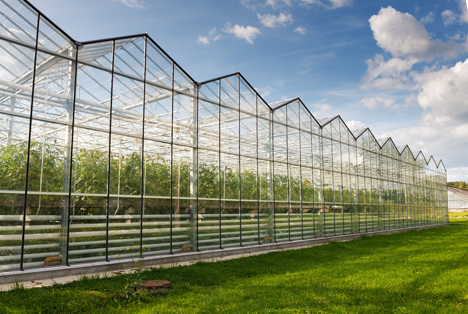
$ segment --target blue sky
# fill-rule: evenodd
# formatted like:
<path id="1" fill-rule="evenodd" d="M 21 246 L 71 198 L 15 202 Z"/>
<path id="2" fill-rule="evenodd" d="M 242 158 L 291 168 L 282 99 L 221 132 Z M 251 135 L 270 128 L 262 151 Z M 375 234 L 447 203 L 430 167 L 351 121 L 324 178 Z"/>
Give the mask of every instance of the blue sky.
<path id="1" fill-rule="evenodd" d="M 468 16 L 466 0 L 252 0 L 30 0 L 33 4 L 76 40 L 82 41 L 147 32 L 157 42 L 198 82 L 233 72 L 240 71 L 268 102 L 299 96 L 317 118 L 340 114 L 351 128 L 370 127 L 377 137 L 392 137 L 398 145 L 409 144 L 414 152 L 423 151 L 427 158 L 443 159 L 448 171 L 449 180 L 468 180 Z"/>

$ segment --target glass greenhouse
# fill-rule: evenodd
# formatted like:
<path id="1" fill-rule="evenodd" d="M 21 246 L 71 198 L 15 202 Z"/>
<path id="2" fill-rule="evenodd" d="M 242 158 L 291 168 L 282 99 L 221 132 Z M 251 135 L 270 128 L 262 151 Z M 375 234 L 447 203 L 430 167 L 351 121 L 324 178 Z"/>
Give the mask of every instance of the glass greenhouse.
<path id="1" fill-rule="evenodd" d="M 86 42 L 74 41 L 26 0 L 0 0 L 0 271 L 22 270 L 47 266 L 112 261 L 137 255 L 150 256 L 254 245 L 382 230 L 444 224 L 448 221 L 447 210 L 446 172 L 443 163 L 412 152 L 408 146 L 397 148 L 391 139 L 377 140 L 369 129 L 351 131 L 339 116 L 317 120 L 299 98 L 268 104 L 239 73 L 197 83 L 146 34 Z"/>

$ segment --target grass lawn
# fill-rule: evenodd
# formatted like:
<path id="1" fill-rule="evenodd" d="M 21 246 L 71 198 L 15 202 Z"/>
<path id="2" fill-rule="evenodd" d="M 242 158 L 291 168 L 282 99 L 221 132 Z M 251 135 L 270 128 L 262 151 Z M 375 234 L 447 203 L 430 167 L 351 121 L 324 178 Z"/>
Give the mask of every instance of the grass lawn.
<path id="1" fill-rule="evenodd" d="M 174 289 L 161 295 L 132 295 L 130 299 L 125 298 L 123 289 L 126 284 L 135 280 L 135 275 L 124 275 L 100 279 L 83 279 L 73 283 L 45 288 L 22 289 L 17 288 L 8 292 L 0 292 L 0 313 L 87 313 L 91 312 L 104 313 L 253 313 L 462 313 L 468 313 L 468 219 L 456 219 L 451 226 L 384 236 L 374 236 L 348 242 L 334 243 L 312 248 L 268 254 L 215 263 L 198 263 L 191 266 L 149 270 L 139 274 L 145 279 L 163 279 L 172 281 Z"/>
<path id="2" fill-rule="evenodd" d="M 468 212 L 453 212 L 449 213 L 449 219 L 452 218 L 468 218 Z"/>

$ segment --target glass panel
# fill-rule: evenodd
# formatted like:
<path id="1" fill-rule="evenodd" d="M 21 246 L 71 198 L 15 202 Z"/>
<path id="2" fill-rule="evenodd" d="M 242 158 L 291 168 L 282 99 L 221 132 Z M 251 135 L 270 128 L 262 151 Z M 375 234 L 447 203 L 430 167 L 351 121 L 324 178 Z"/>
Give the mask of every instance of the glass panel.
<path id="1" fill-rule="evenodd" d="M 109 130 L 110 108 L 110 101 L 111 73 L 87 66 L 80 65 L 77 75 L 77 95 L 75 105 L 75 126 L 88 127 L 108 132 Z"/>
<path id="2" fill-rule="evenodd" d="M 257 125 L 258 133 L 258 157 L 264 159 L 272 159 L 273 150 L 272 146 L 271 135 L 271 123 L 270 121 L 258 118 L 257 121 L 258 127 Z"/>
<path id="3" fill-rule="evenodd" d="M 241 80 L 240 85 L 240 109 L 254 115 L 256 114 L 256 95 L 254 91 L 243 81 L 245 80 Z"/>
<path id="4" fill-rule="evenodd" d="M 0 25 L 4 26 L 0 28 L 0 35 L 23 42 L 27 43 L 31 45 L 35 45 L 37 18 L 37 13 L 30 8 L 21 1 L 9 1 L 8 3 L 3 0 L 0 4 L 0 12 L 3 12 L 0 16 Z"/>
<path id="5" fill-rule="evenodd" d="M 222 247 L 237 246 L 241 245 L 240 234 L 240 208 L 239 199 L 240 195 L 239 186 L 239 157 L 234 155 L 225 154 L 221 154 L 221 167 L 220 171 L 221 175 L 221 206 L 222 238 Z"/>
<path id="6" fill-rule="evenodd" d="M 55 52 L 74 59 L 75 55 L 75 50 L 72 43 L 62 32 L 58 30 L 51 24 L 45 19 L 41 15 L 39 27 L 39 32 L 38 47 L 44 49 Z"/>
<path id="7" fill-rule="evenodd" d="M 288 186 L 288 177 L 287 164 L 280 163 L 276 162 L 274 165 L 274 185 L 275 207 L 275 238 L 277 242 L 289 240 L 289 217 Z"/>
<path id="8" fill-rule="evenodd" d="M 257 244 L 259 243 L 259 232 L 258 228 L 259 222 L 259 208 L 257 204 L 258 193 L 257 192 L 257 160 L 252 158 L 241 157 L 241 217 L 242 239 L 242 245 Z"/>
<path id="9" fill-rule="evenodd" d="M 237 109 L 239 108 L 239 85 L 238 76 L 236 75 L 221 80 L 220 82 L 221 86 L 221 104 Z"/>
<path id="10" fill-rule="evenodd" d="M 105 260 L 106 234 L 106 224 L 107 202 L 106 198 L 107 190 L 108 150 L 108 133 L 79 128 L 75 128 L 74 133 L 74 141 L 72 173 L 72 196 L 70 210 L 70 232 L 69 263 L 89 262 L 101 260 Z"/>
<path id="11" fill-rule="evenodd" d="M 209 100 L 217 104 L 219 103 L 219 81 L 214 81 L 209 83 L 203 84 L 200 88 L 199 93 L 199 97 L 204 99 Z"/>
<path id="12" fill-rule="evenodd" d="M 198 111 L 198 143 L 199 147 L 209 148 L 215 150 L 219 150 L 219 106 L 206 102 L 200 101 Z"/>
<path id="13" fill-rule="evenodd" d="M 21 243 L 24 200 L 24 194 L 26 173 L 27 151 L 27 143 L 29 124 L 29 120 L 7 115 L 0 114 L 0 179 L 0 220 L 0 255 L 0 271 L 7 270 L 19 270 L 20 266 Z M 26 217 L 26 225 L 28 226 L 35 217 L 29 213 Z"/>
<path id="14" fill-rule="evenodd" d="M 273 133 L 274 139 L 273 137 L 274 145 L 274 157 L 275 161 L 287 162 L 288 161 L 287 150 L 287 130 L 286 126 L 277 123 L 273 123 Z"/>
<path id="15" fill-rule="evenodd" d="M 197 92 L 196 90 L 196 86 L 194 82 L 176 65 L 174 65 L 174 88 L 176 92 L 178 92 L 195 96 Z"/>
<path id="16" fill-rule="evenodd" d="M 172 61 L 163 54 L 158 47 L 151 42 L 149 40 L 147 46 L 146 73 L 146 78 L 147 82 L 158 84 L 172 89 Z"/>
<path id="17" fill-rule="evenodd" d="M 74 74 L 75 63 L 59 57 L 42 53 L 38 53 L 38 61 L 36 69 L 36 75 L 35 80 L 33 116 L 67 123 L 71 123 L 73 108 Z"/>
<path id="18" fill-rule="evenodd" d="M 255 116 L 251 116 L 243 113 L 241 113 L 240 122 L 240 130 L 241 150 L 241 154 L 244 155 L 255 157 L 257 156 L 257 126 L 256 124 L 257 120 Z"/>
<path id="19" fill-rule="evenodd" d="M 15 112 L 29 118 L 29 112 L 31 104 L 32 71 L 34 59 L 34 51 L 29 49 L 0 40 L 0 54 L 2 57 L 2 61 L 0 64 L 0 110 L 3 112 Z"/>
<path id="20" fill-rule="evenodd" d="M 144 67 L 145 57 L 144 53 L 145 45 L 145 37 L 137 37 L 135 38 L 119 40 L 115 42 L 114 60 L 114 71 L 134 76 L 138 78 L 143 79 L 144 71 Z"/>
<path id="21" fill-rule="evenodd" d="M 78 57 L 79 62 L 83 62 L 92 64 L 106 68 L 110 70 L 112 69 L 112 59 L 113 41 L 108 41 L 106 42 L 101 42 L 92 44 L 88 44 L 81 46 L 79 50 Z"/>
<path id="22" fill-rule="evenodd" d="M 134 80 L 118 75 L 114 75 L 112 112 L 112 132 L 116 132 L 127 135 L 131 135 L 140 137 L 142 136 L 143 118 L 143 85 L 140 81 Z"/>
<path id="23" fill-rule="evenodd" d="M 173 237 L 172 248 L 172 252 L 187 251 L 193 251 L 197 249 L 196 244 L 196 239 L 197 207 L 196 201 L 197 187 L 197 170 L 196 163 L 197 157 L 195 149 L 174 145 L 173 150 L 172 177 L 172 194 L 173 198 L 172 205 L 172 231 Z"/>
<path id="24" fill-rule="evenodd" d="M 146 85 L 145 126 L 145 138 L 150 138 L 156 140 L 161 140 L 169 142 L 171 141 L 172 109 L 172 92 L 148 84 Z"/>
<path id="25" fill-rule="evenodd" d="M 68 218 L 67 214 L 68 206 L 68 195 L 65 193 L 61 195 L 56 195 L 38 192 L 39 193 L 30 193 L 27 200 L 26 213 L 27 216 L 35 216 L 28 222 L 26 222 L 25 232 L 23 266 L 25 269 L 46 266 L 52 266 L 65 263 L 66 255 L 66 246 L 67 224 Z M 49 258 L 54 258 L 55 262 L 48 262 Z"/>
<path id="26" fill-rule="evenodd" d="M 221 107 L 221 151 L 239 154 L 239 111 Z"/>
<path id="27" fill-rule="evenodd" d="M 139 139 L 111 134 L 111 157 L 110 180 L 109 184 L 110 194 L 119 195 L 141 195 L 141 140 Z M 119 208 L 118 202 L 116 206 Z"/>
<path id="28" fill-rule="evenodd" d="M 198 159 L 198 188 L 199 194 L 198 209 L 198 237 L 199 249 L 213 249 L 220 248 L 220 228 L 221 224 L 220 217 L 220 201 L 219 203 L 220 192 L 219 177 L 220 179 L 219 168 L 219 156 L 217 152 L 199 150 Z"/>
<path id="29" fill-rule="evenodd" d="M 174 99 L 173 128 L 173 141 L 177 143 L 185 144 L 195 146 L 197 141 L 196 136 L 197 135 L 196 126 L 197 122 L 194 118 L 197 106 L 196 98 L 194 98 L 179 94 L 174 95 Z"/>
<path id="30" fill-rule="evenodd" d="M 109 202 L 109 259 L 139 258 L 140 254 L 140 220 L 141 197 L 121 197 L 110 197 Z"/>

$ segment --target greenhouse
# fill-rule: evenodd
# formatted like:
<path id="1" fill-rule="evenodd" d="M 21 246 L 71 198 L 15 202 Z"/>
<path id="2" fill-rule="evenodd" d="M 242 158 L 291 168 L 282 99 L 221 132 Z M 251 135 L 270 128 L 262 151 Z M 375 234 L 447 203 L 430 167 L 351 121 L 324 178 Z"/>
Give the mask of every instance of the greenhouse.
<path id="1" fill-rule="evenodd" d="M 147 257 L 240 247 L 375 231 L 445 224 L 448 220 L 447 205 L 446 171 L 442 162 L 412 152 L 408 146 L 400 148 L 390 139 L 377 140 L 369 129 L 351 131 L 340 116 L 316 119 L 299 98 L 268 104 L 239 72 L 204 82 L 196 82 L 146 34 L 86 42 L 76 42 L 26 0 L 0 0 L 0 271 L 4 272 L 82 263 L 111 262 L 133 256 Z"/>

